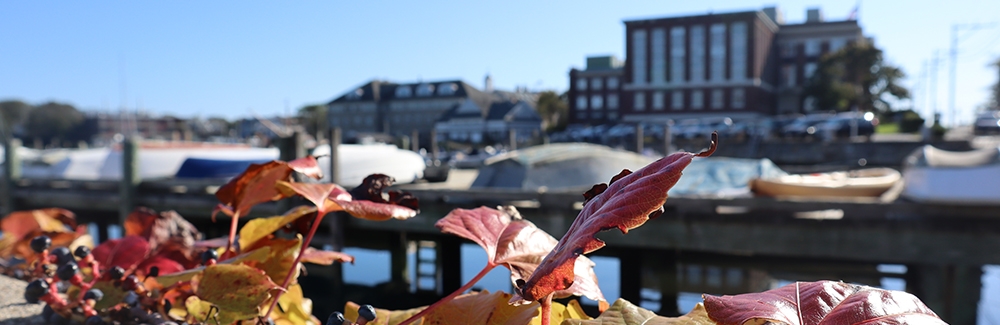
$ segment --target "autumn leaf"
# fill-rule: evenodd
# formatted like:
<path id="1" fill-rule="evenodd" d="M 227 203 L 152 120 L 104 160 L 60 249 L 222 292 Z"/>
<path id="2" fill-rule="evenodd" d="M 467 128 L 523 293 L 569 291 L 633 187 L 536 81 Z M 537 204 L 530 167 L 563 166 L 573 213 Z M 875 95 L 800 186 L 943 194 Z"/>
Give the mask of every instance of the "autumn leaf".
<path id="1" fill-rule="evenodd" d="M 259 305 L 269 298 L 272 290 L 279 288 L 264 272 L 253 267 L 245 265 L 220 264 L 206 267 L 203 272 L 195 276 L 192 280 L 192 286 L 196 294 L 200 299 L 211 303 L 224 310 L 242 314 L 257 314 Z"/>
<path id="2" fill-rule="evenodd" d="M 273 315 L 276 325 L 290 325 L 305 324 L 311 320 L 316 324 L 322 324 L 312 316 L 312 301 L 304 297 L 301 286 L 298 284 L 290 285 L 287 291 L 283 294 L 279 300 L 279 304 L 281 307 L 276 310 Z"/>
<path id="3" fill-rule="evenodd" d="M 705 306 L 709 317 L 720 324 L 727 324 L 741 325 L 751 320 L 768 321 L 794 325 L 851 324 L 947 324 L 916 297 L 906 292 L 886 290 L 871 287 L 832 281 L 820 281 L 816 282 L 798 282 L 764 292 L 721 297 L 704 295 Z"/>
<path id="4" fill-rule="evenodd" d="M 75 220 L 75 214 L 65 209 L 57 208 L 42 209 L 19 211 L 14 211 L 3 218 L 0 222 L 0 229 L 6 238 L 8 236 L 18 239 L 23 239 L 28 235 L 36 231 L 49 232 L 66 232 L 71 230 L 76 227 Z"/>
<path id="5" fill-rule="evenodd" d="M 195 243 L 201 239 L 202 235 L 194 226 L 180 215 L 174 211 L 167 211 L 159 213 L 151 209 L 139 207 L 129 214 L 125 221 L 124 225 L 126 236 L 131 235 L 135 235 L 143 237 L 147 239 L 152 250 L 157 250 L 161 245 L 165 245 L 172 242 L 178 244 L 175 246 L 185 248 L 189 250 L 193 248 Z M 191 252 L 183 252 L 187 255 Z"/>
<path id="6" fill-rule="evenodd" d="M 528 324 L 538 313 L 539 305 L 535 303 L 518 306 L 513 306 L 506 302 L 512 295 L 499 291 L 492 294 L 485 290 L 481 292 L 470 293 L 460 296 L 436 308 L 414 324 L 478 324 L 487 325 L 510 324 Z M 417 308 L 404 311 L 389 311 L 376 309 L 377 318 L 373 324 L 386 325 L 392 325 L 397 324 L 422 310 L 424 308 Z M 348 303 L 345 307 L 345 318 L 350 321 L 355 321 L 357 317 L 358 304 Z"/>
<path id="7" fill-rule="evenodd" d="M 232 324 L 238 321 L 255 318 L 258 314 L 256 311 L 252 312 L 242 312 L 219 308 L 213 304 L 207 301 L 201 299 L 197 296 L 191 296 L 186 299 L 185 304 L 187 311 L 187 320 L 193 322 L 207 324 Z"/>
<path id="8" fill-rule="evenodd" d="M 688 314 L 674 318 L 659 316 L 650 311 L 635 305 L 624 299 L 618 299 L 610 308 L 601 314 L 598 318 L 591 320 L 577 320 L 573 319 L 564 321 L 562 324 L 567 325 L 717 325 L 708 316 L 703 305 L 699 303 Z"/>
<path id="9" fill-rule="evenodd" d="M 565 305 L 557 302 L 553 302 L 551 307 L 550 324 L 562 324 L 566 320 L 591 320 L 592 318 L 585 313 L 577 300 L 571 300 Z M 541 317 L 536 317 L 531 320 L 530 325 L 541 325 Z"/>
<path id="10" fill-rule="evenodd" d="M 604 246 L 604 242 L 596 237 L 597 232 L 617 228 L 624 233 L 645 223 L 651 214 L 658 215 L 667 199 L 667 191 L 677 183 L 684 168 L 689 165 L 694 157 L 706 157 L 712 154 L 716 148 L 718 136 L 713 132 L 711 148 L 698 154 L 684 152 L 671 154 L 652 163 L 609 184 L 608 188 L 588 201 L 566 233 L 553 249 L 552 253 L 545 257 L 531 277 L 516 287 L 519 293 L 511 303 L 522 300 L 537 301 L 557 291 L 568 288 L 574 283 L 575 273 L 574 262 L 578 256 L 592 252 Z"/>
<path id="11" fill-rule="evenodd" d="M 136 270 L 141 273 L 139 274 L 146 275 L 150 274 L 150 269 L 156 266 L 159 275 L 166 275 L 184 271 L 186 268 L 177 261 L 164 255 L 158 254 L 146 259 L 137 265 Z"/>
<path id="12" fill-rule="evenodd" d="M 332 211 L 326 210 L 328 206 L 325 204 L 332 194 L 336 196 L 348 194 L 345 190 L 337 184 L 325 183 L 296 183 L 284 181 L 278 181 L 275 185 L 279 192 L 284 196 L 289 197 L 297 195 L 301 196 L 312 203 L 324 214 Z"/>
<path id="13" fill-rule="evenodd" d="M 471 240 L 486 249 L 489 268 L 501 264 L 511 270 L 511 283 L 528 278 L 535 270 L 538 265 L 557 243 L 556 239 L 530 222 L 523 219 L 516 209 L 510 205 L 496 209 L 481 207 L 471 210 L 456 208 L 434 225 L 445 232 Z M 605 301 L 598 285 L 596 275 L 593 270 L 594 264 L 589 258 L 580 255 L 574 265 L 576 271 L 573 285 L 555 294 L 560 297 L 572 295 L 582 295 L 594 300 Z"/>
<path id="14" fill-rule="evenodd" d="M 415 216 L 419 210 L 418 199 L 409 193 L 398 191 L 388 191 L 388 200 L 383 195 L 383 191 L 394 183 L 394 178 L 381 174 L 373 174 L 366 177 L 360 185 L 350 191 L 351 200 L 337 199 L 336 197 L 329 201 L 340 206 L 342 210 L 357 218 L 378 221 L 384 221 L 390 219 L 397 219 L 404 220 Z"/>
<path id="15" fill-rule="evenodd" d="M 253 245 L 258 241 L 269 236 L 278 230 L 295 221 L 300 218 L 309 216 L 316 213 L 316 208 L 308 206 L 299 206 L 289 211 L 281 216 L 254 219 L 249 221 L 240 229 L 238 243 L 242 251 L 250 250 Z"/>
<path id="16" fill-rule="evenodd" d="M 232 208 L 235 213 L 246 215 L 254 205 L 283 198 L 275 187 L 276 181 L 288 181 L 293 171 L 301 172 L 306 175 L 317 179 L 321 178 L 321 173 L 314 157 L 309 156 L 288 162 L 277 160 L 262 164 L 252 164 L 243 172 L 218 189 L 216 196 L 221 203 Z"/>
<path id="17" fill-rule="evenodd" d="M 258 249 L 247 252 L 222 261 L 219 261 L 217 265 L 228 264 L 245 264 L 260 263 L 267 260 L 271 255 L 271 247 L 264 246 Z M 171 274 L 163 275 L 155 278 L 161 287 L 170 286 L 182 281 L 189 281 L 206 269 L 205 265 L 198 267 Z"/>
<path id="18" fill-rule="evenodd" d="M 115 266 L 121 267 L 127 271 L 134 269 L 139 264 L 146 259 L 150 252 L 150 246 L 146 239 L 142 237 L 133 235 L 117 239 L 109 240 L 96 247 L 91 251 L 95 259 L 101 264 L 102 268 L 109 269 Z"/>
<path id="19" fill-rule="evenodd" d="M 370 322 L 367 324 L 378 325 L 396 325 L 425 309 L 427 307 L 425 306 L 404 310 L 395 310 L 391 311 L 385 309 L 375 308 L 376 318 L 374 322 Z M 344 312 L 345 319 L 352 321 L 356 321 L 359 315 L 358 312 L 360 305 L 349 300 L 345 305 Z M 421 319 L 412 324 L 422 324 Z"/>
<path id="20" fill-rule="evenodd" d="M 355 259 L 353 256 L 340 252 L 321 250 L 316 249 L 312 247 L 307 247 L 300 261 L 303 263 L 309 263 L 321 265 L 331 265 L 335 262 L 345 262 L 353 264 Z"/>

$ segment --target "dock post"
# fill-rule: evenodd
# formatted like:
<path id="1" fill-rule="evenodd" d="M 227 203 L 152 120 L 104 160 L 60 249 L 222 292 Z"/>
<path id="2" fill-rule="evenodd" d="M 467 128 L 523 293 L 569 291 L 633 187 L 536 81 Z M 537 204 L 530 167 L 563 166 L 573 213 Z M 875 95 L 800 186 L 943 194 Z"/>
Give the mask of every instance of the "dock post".
<path id="1" fill-rule="evenodd" d="M 951 324 L 974 324 L 977 316 L 977 308 L 981 294 L 982 267 L 978 265 L 954 265 L 921 264 L 907 266 L 907 291 L 914 294 L 945 321 Z"/>
<path id="2" fill-rule="evenodd" d="M 439 158 L 438 135 L 436 129 L 431 129 L 430 134 L 431 157 L 433 162 L 438 162 Z"/>
<path id="3" fill-rule="evenodd" d="M 340 184 L 339 173 L 339 146 L 342 142 L 342 135 L 340 127 L 334 127 L 329 130 L 330 155 L 329 158 L 330 164 L 327 172 L 330 176 L 330 182 L 336 184 Z"/>
<path id="4" fill-rule="evenodd" d="M 21 163 L 17 152 L 21 145 L 21 141 L 9 135 L 4 138 L 4 148 L 5 152 L 4 169 L 3 200 L 0 204 L 2 204 L 2 215 L 6 215 L 16 210 L 14 194 L 18 182 L 21 177 Z"/>
<path id="5" fill-rule="evenodd" d="M 415 152 L 419 152 L 420 147 L 419 134 L 419 130 L 415 129 L 414 129 L 411 134 L 411 151 Z"/>
<path id="6" fill-rule="evenodd" d="M 664 146 L 664 157 L 675 151 L 673 147 L 672 140 L 672 136 L 671 129 L 673 124 L 673 120 L 669 120 L 665 123 L 663 132 Z"/>
<path id="7" fill-rule="evenodd" d="M 667 251 L 665 252 L 652 254 L 644 260 L 653 262 L 652 269 L 657 278 L 659 290 L 661 294 L 660 303 L 660 308 L 657 314 L 665 316 L 675 317 L 683 314 L 679 311 L 677 303 L 680 292 L 678 278 L 678 255 L 676 251 Z"/>
<path id="8" fill-rule="evenodd" d="M 624 249 L 618 250 L 617 255 L 620 261 L 619 265 L 620 273 L 620 297 L 637 305 L 641 303 L 642 299 L 641 294 L 642 287 L 643 263 L 643 251 L 639 249 Z"/>
<path id="9" fill-rule="evenodd" d="M 512 150 L 517 150 L 517 134 L 515 129 L 509 129 L 508 131 L 509 145 L 510 146 L 509 150 L 514 151 Z"/>
<path id="10" fill-rule="evenodd" d="M 291 133 L 291 135 L 279 138 L 276 142 L 279 152 L 279 159 L 283 161 L 291 161 L 300 158 L 305 157 L 306 151 L 303 145 L 304 143 L 304 137 L 302 132 L 296 131 Z M 277 201 L 277 209 L 276 213 L 280 215 L 289 210 L 295 205 L 296 198 L 290 198 Z M 298 177 L 294 174 L 293 172 L 293 177 Z"/>
<path id="11" fill-rule="evenodd" d="M 410 243 L 406 232 L 402 231 L 395 234 L 391 234 L 389 242 L 390 264 L 390 279 L 392 291 L 402 293 L 408 293 L 411 285 L 411 280 L 409 272 L 408 257 Z"/>
<path id="12" fill-rule="evenodd" d="M 438 259 L 441 270 L 441 284 L 442 292 L 449 293 L 459 289 L 463 284 L 461 270 L 462 270 L 461 257 L 461 249 L 462 241 L 458 237 L 452 236 L 445 236 L 438 239 Z"/>
<path id="13" fill-rule="evenodd" d="M 126 219 L 131 212 L 135 210 L 138 186 L 141 182 L 138 159 L 141 140 L 136 137 L 128 136 L 122 143 L 121 177 L 119 187 L 119 212 L 118 225 L 123 226 Z"/>
<path id="14" fill-rule="evenodd" d="M 643 125 L 640 123 L 636 125 L 636 152 L 640 154 L 642 154 L 642 153 L 644 149 L 644 141 L 645 137 L 644 134 Z"/>

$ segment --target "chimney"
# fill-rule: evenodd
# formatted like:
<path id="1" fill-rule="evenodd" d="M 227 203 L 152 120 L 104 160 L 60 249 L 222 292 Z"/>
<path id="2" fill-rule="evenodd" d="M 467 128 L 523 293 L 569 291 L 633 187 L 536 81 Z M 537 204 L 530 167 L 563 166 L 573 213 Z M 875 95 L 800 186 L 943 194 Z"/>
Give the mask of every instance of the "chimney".
<path id="1" fill-rule="evenodd" d="M 488 93 L 492 93 L 494 91 L 493 86 L 492 78 L 488 73 L 485 78 L 484 85 L 484 91 Z"/>
<path id="2" fill-rule="evenodd" d="M 785 23 L 782 11 L 775 6 L 770 7 L 765 7 L 763 10 L 764 14 L 770 18 L 774 22 L 779 25 L 783 25 Z"/>
<path id="3" fill-rule="evenodd" d="M 811 9 L 807 9 L 807 18 L 806 23 L 819 23 L 824 21 L 822 13 L 820 9 L 821 8 L 809 8 Z"/>

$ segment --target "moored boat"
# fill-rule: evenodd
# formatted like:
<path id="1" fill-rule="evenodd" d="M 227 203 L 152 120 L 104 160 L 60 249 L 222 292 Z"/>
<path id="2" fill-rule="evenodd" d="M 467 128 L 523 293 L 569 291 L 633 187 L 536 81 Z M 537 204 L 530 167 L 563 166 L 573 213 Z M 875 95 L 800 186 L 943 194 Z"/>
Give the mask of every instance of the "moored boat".
<path id="1" fill-rule="evenodd" d="M 901 196 L 913 201 L 927 203 L 989 205 L 1000 205 L 1000 149 L 991 148 L 960 152 L 942 150 L 927 144 L 910 155 L 904 163 L 903 177 L 905 185 Z"/>
<path id="2" fill-rule="evenodd" d="M 869 168 L 857 170 L 808 174 L 794 174 L 765 179 L 757 178 L 750 181 L 750 188 L 757 196 L 786 197 L 878 197 L 887 191 L 901 179 L 901 174 L 893 168 Z"/>

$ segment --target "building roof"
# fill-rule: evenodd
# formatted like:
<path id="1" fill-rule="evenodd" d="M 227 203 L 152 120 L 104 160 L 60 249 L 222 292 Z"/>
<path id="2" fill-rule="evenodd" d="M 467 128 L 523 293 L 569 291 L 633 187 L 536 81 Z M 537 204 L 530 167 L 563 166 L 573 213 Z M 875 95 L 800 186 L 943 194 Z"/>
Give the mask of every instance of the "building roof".
<path id="1" fill-rule="evenodd" d="M 389 81 L 373 80 L 354 88 L 333 99 L 329 104 L 348 102 L 383 101 L 402 100 L 414 100 L 440 98 L 469 98 L 482 105 L 487 105 L 491 100 L 490 95 L 482 92 L 461 80 L 424 81 L 412 83 L 396 83 Z M 408 89 L 400 89 L 404 87 Z"/>

